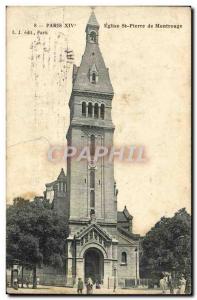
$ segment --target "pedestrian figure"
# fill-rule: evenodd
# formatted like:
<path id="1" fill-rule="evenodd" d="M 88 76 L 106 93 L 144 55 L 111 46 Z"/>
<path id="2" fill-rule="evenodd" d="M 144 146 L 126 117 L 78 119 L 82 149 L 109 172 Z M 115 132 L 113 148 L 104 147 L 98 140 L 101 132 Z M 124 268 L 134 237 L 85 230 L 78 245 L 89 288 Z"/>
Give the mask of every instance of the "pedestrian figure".
<path id="1" fill-rule="evenodd" d="M 93 294 L 93 283 L 91 278 L 88 278 L 86 286 L 87 290 L 87 294 Z"/>
<path id="2" fill-rule="evenodd" d="M 27 278 L 25 279 L 26 287 L 29 288 L 29 279 Z"/>
<path id="3" fill-rule="evenodd" d="M 165 275 L 164 277 L 160 279 L 160 288 L 162 289 L 162 293 L 165 294 L 166 293 L 167 285 L 167 280 Z"/>
<path id="4" fill-rule="evenodd" d="M 38 276 L 36 279 L 36 282 L 37 286 L 40 284 L 40 280 Z"/>
<path id="5" fill-rule="evenodd" d="M 170 294 L 174 294 L 174 284 L 171 274 L 168 279 L 168 286 L 170 290 Z"/>
<path id="6" fill-rule="evenodd" d="M 22 287 L 22 283 L 21 278 L 18 278 L 18 288 Z"/>
<path id="7" fill-rule="evenodd" d="M 191 280 L 189 276 L 186 280 L 185 294 L 190 295 L 191 293 Z"/>
<path id="8" fill-rule="evenodd" d="M 82 279 L 80 278 L 78 278 L 77 292 L 78 294 L 82 294 L 83 292 L 84 285 Z"/>
<path id="9" fill-rule="evenodd" d="M 100 289 L 100 285 L 99 280 L 96 280 L 96 289 Z"/>
<path id="10" fill-rule="evenodd" d="M 185 294 L 186 280 L 184 277 L 184 275 L 182 275 L 179 281 L 179 285 L 178 289 L 177 294 Z"/>
<path id="11" fill-rule="evenodd" d="M 18 282 L 17 278 L 14 278 L 13 285 L 14 289 L 18 290 Z"/>

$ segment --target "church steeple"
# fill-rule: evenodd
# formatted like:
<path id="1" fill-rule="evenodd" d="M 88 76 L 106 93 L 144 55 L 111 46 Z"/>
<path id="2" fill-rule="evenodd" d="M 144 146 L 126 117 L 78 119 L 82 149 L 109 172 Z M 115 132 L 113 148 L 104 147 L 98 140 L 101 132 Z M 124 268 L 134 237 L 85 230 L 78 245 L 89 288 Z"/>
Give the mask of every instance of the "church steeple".
<path id="1" fill-rule="evenodd" d="M 69 200 L 70 216 L 70 221 L 73 224 L 79 220 L 87 222 L 95 215 L 96 219 L 105 222 L 116 224 L 117 220 L 117 202 L 114 193 L 114 174 L 113 163 L 108 162 L 106 158 L 94 163 L 93 160 L 97 146 L 108 147 L 113 147 L 113 138 L 114 126 L 112 120 L 111 109 L 112 111 L 113 88 L 110 79 L 108 69 L 105 64 L 99 47 L 98 40 L 99 25 L 96 19 L 94 12 L 92 12 L 86 27 L 86 43 L 85 50 L 79 67 L 73 66 L 73 84 L 72 91 L 69 103 L 70 109 L 70 124 L 67 136 L 68 145 L 83 150 L 90 145 L 90 160 L 83 159 L 77 160 L 67 157 L 67 167 L 68 165 L 67 178 L 68 186 L 67 191 Z M 75 208 L 81 207 L 80 210 Z M 107 182 L 104 178 L 108 178 Z"/>
<path id="2" fill-rule="evenodd" d="M 79 67 L 74 66 L 73 71 L 73 91 L 89 92 L 106 94 L 113 97 L 113 88 L 110 79 L 108 69 L 105 65 L 101 52 L 99 48 L 98 39 L 99 29 L 99 25 L 95 16 L 93 10 L 88 21 L 86 28 L 86 46 L 84 54 L 82 57 L 81 63 Z"/>
<path id="3" fill-rule="evenodd" d="M 94 11 L 93 10 L 88 21 L 86 28 L 86 42 L 89 43 L 98 43 L 98 38 L 99 26 L 98 22 L 94 13 Z"/>

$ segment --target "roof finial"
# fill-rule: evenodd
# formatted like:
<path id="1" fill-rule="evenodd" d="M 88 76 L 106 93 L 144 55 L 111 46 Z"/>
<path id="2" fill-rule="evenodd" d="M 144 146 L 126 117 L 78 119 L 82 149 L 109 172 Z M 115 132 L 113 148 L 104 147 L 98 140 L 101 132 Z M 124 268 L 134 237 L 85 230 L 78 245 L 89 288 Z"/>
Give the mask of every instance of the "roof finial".
<path id="1" fill-rule="evenodd" d="M 91 6 L 91 10 L 92 10 L 90 15 L 89 20 L 87 24 L 88 25 L 99 27 L 99 25 L 94 12 L 95 7 L 93 6 Z"/>

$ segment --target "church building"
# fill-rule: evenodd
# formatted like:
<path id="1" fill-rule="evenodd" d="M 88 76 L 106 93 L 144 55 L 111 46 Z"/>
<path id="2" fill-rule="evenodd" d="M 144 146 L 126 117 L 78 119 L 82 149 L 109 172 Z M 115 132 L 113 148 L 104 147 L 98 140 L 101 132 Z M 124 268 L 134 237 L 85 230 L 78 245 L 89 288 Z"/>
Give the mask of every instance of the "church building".
<path id="1" fill-rule="evenodd" d="M 121 212 L 117 211 L 117 198 L 118 192 L 114 176 L 114 163 L 109 161 L 107 157 L 101 157 L 98 161 L 94 160 L 96 146 L 112 147 L 115 127 L 113 123 L 111 114 L 114 91 L 110 80 L 109 71 L 104 62 L 99 46 L 99 25 L 93 11 L 86 26 L 86 47 L 79 67 L 73 65 L 73 85 L 69 102 L 70 114 L 70 123 L 67 134 L 67 144 L 78 149 L 90 147 L 90 160 L 83 159 L 78 160 L 71 157 L 67 157 L 67 177 L 62 169 L 56 181 L 46 184 L 45 198 L 53 202 L 53 207 L 68 218 L 69 228 L 69 235 L 66 241 L 66 286 L 74 286 L 80 276 L 84 281 L 90 277 L 94 282 L 98 281 L 106 287 L 111 287 L 114 283 L 123 287 L 126 279 L 139 279 L 139 235 L 133 234 L 132 229 L 132 217 L 126 207 Z"/>

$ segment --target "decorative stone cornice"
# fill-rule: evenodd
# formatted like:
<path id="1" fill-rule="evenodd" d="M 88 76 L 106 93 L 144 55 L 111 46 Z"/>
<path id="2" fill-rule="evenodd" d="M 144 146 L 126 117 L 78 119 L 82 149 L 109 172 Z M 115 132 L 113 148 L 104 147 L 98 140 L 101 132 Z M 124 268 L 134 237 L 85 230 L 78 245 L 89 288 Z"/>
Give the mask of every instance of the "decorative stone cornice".
<path id="1" fill-rule="evenodd" d="M 102 129 L 114 131 L 115 129 L 115 127 L 112 122 L 109 122 L 107 125 L 105 120 L 104 124 L 90 124 L 90 121 L 85 119 L 80 119 L 82 118 L 78 119 L 74 118 L 71 120 L 70 127 L 77 127 L 82 128 L 84 126 L 91 128 L 99 128 L 97 129 L 101 128 Z"/>
<path id="2" fill-rule="evenodd" d="M 70 99 L 70 101 L 73 96 L 91 97 L 102 99 L 112 100 L 114 95 L 114 93 L 110 94 L 108 94 L 100 92 L 99 93 L 95 92 L 91 92 L 87 90 L 82 91 L 78 90 L 72 90 L 72 93 Z"/>

